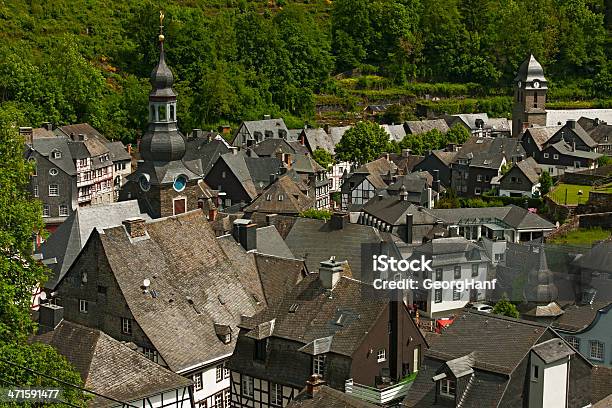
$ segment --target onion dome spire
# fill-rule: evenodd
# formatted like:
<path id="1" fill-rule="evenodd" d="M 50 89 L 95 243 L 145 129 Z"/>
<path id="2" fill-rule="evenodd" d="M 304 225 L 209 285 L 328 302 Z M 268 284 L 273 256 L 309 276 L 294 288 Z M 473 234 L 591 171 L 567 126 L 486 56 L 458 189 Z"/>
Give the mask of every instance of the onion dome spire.
<path id="1" fill-rule="evenodd" d="M 170 97 L 175 95 L 172 90 L 172 86 L 174 79 L 173 75 L 166 63 L 165 58 L 164 43 L 165 37 L 163 33 L 163 22 L 165 15 L 161 10 L 160 13 L 160 33 L 158 37 L 160 50 L 159 60 L 158 63 L 152 71 L 150 76 L 151 84 L 153 88 L 151 96 Z"/>

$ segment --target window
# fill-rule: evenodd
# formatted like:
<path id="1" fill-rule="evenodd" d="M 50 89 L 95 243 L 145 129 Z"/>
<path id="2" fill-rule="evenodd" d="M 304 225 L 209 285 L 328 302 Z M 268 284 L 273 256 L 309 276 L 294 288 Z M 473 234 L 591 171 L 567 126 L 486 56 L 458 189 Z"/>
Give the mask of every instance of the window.
<path id="1" fill-rule="evenodd" d="M 52 168 L 49 170 L 49 174 L 52 176 L 56 176 L 58 174 L 58 170 L 56 168 Z"/>
<path id="2" fill-rule="evenodd" d="M 576 168 L 580 168 L 581 166 L 581 162 L 579 161 L 574 161 L 574 167 Z"/>
<path id="3" fill-rule="evenodd" d="M 158 122 L 167 121 L 167 117 L 166 106 L 162 105 L 161 105 L 159 106 L 158 107 Z"/>
<path id="4" fill-rule="evenodd" d="M 174 121 L 175 119 L 175 109 L 174 105 L 170 105 L 170 121 Z"/>
<path id="5" fill-rule="evenodd" d="M 88 313 L 88 301 L 86 300 L 80 299 L 79 302 L 79 311 L 82 313 Z"/>
<path id="6" fill-rule="evenodd" d="M 265 361 L 266 357 L 267 347 L 267 339 L 264 339 L 260 340 L 256 340 L 255 343 L 255 352 L 254 359 L 258 361 Z"/>
<path id="7" fill-rule="evenodd" d="M 197 373 L 192 376 L 192 379 L 194 383 L 194 390 L 201 390 L 203 387 L 202 377 L 202 373 Z"/>
<path id="8" fill-rule="evenodd" d="M 43 217 L 50 217 L 50 206 L 46 204 L 44 205 L 43 206 Z"/>
<path id="9" fill-rule="evenodd" d="M 480 182 L 482 181 L 482 175 L 478 174 L 480 175 L 477 175 L 477 181 Z"/>
<path id="10" fill-rule="evenodd" d="M 59 196 L 59 186 L 56 184 L 53 184 L 49 185 L 49 196 Z"/>
<path id="11" fill-rule="evenodd" d="M 33 187 L 33 195 L 34 197 L 38 197 L 39 195 L 38 185 L 36 184 L 34 184 Z"/>
<path id="12" fill-rule="evenodd" d="M 461 292 L 457 289 L 459 288 L 453 287 L 453 301 L 459 301 L 461 298 Z"/>
<path id="13" fill-rule="evenodd" d="M 270 403 L 274 405 L 282 406 L 282 384 L 272 383 L 270 385 Z"/>
<path id="14" fill-rule="evenodd" d="M 99 294 L 104 294 L 104 296 L 107 292 L 107 287 L 103 286 L 98 286 L 98 290 L 97 288 Z"/>
<path id="15" fill-rule="evenodd" d="M 455 396 L 455 381 L 451 379 L 444 379 L 440 381 L 440 393 L 442 396 L 453 397 Z"/>
<path id="16" fill-rule="evenodd" d="M 533 364 L 532 369 L 531 381 L 536 382 L 538 381 L 539 375 L 539 366 Z"/>
<path id="17" fill-rule="evenodd" d="M 543 156 L 545 158 L 549 158 L 549 153 L 544 153 Z"/>
<path id="18" fill-rule="evenodd" d="M 254 395 L 254 378 L 247 375 L 243 375 L 245 376 L 242 376 L 242 395 L 244 396 L 251 397 L 251 399 Z"/>
<path id="19" fill-rule="evenodd" d="M 226 408 L 230 408 L 231 398 L 231 394 L 229 389 L 225 389 L 224 391 L 223 389 L 223 395 L 224 407 Z"/>
<path id="20" fill-rule="evenodd" d="M 284 197 L 284 196 L 283 194 L 279 194 L 278 197 L 278 201 L 283 201 Z"/>
<path id="21" fill-rule="evenodd" d="M 272 194 L 267 194 L 266 197 L 266 201 L 271 201 L 272 196 L 270 195 Z"/>
<path id="22" fill-rule="evenodd" d="M 490 182 L 491 178 L 489 175 L 486 175 L 485 178 L 485 182 Z"/>
<path id="23" fill-rule="evenodd" d="M 60 159 L 62 156 L 61 152 L 57 150 L 53 151 L 53 158 L 56 159 Z"/>
<path id="24" fill-rule="evenodd" d="M 122 333 L 127 334 L 132 334 L 132 323 L 131 319 L 127 318 L 121 318 L 121 320 L 122 328 L 121 326 Z"/>
<path id="25" fill-rule="evenodd" d="M 223 365 L 223 378 L 226 379 L 230 377 L 230 369 L 228 368 L 227 367 L 225 362 Z"/>
<path id="26" fill-rule="evenodd" d="M 224 364 L 220 364 L 216 366 L 216 381 L 217 383 L 222 381 L 223 379 Z"/>
<path id="27" fill-rule="evenodd" d="M 556 161 L 557 160 L 559 159 L 559 155 L 558 154 L 554 154 L 553 157 Z"/>
<path id="28" fill-rule="evenodd" d="M 318 374 L 324 377 L 326 361 L 326 357 L 324 354 L 320 354 L 313 357 L 313 374 Z"/>
<path id="29" fill-rule="evenodd" d="M 590 343 L 589 354 L 589 358 L 600 361 L 604 361 L 604 343 L 599 341 L 593 340 L 592 340 L 588 343 Z"/>
<path id="30" fill-rule="evenodd" d="M 68 216 L 68 206 L 63 204 L 59 206 L 59 215 L 62 216 Z"/>
<path id="31" fill-rule="evenodd" d="M 143 347 L 143 353 L 145 357 L 152 361 L 157 363 L 158 361 L 158 354 L 156 350 L 151 348 L 145 347 Z"/>
<path id="32" fill-rule="evenodd" d="M 479 264 L 472 264 L 472 277 L 477 277 L 479 275 L 479 271 L 478 270 Z"/>
<path id="33" fill-rule="evenodd" d="M 461 279 L 461 266 L 458 265 L 454 267 L 454 279 Z"/>
<path id="34" fill-rule="evenodd" d="M 379 349 L 377 353 L 377 362 L 382 362 L 386 361 L 386 350 L 384 349 Z"/>
<path id="35" fill-rule="evenodd" d="M 579 350 L 580 346 L 580 340 L 578 337 L 572 336 L 568 336 L 564 338 L 574 349 Z"/>
<path id="36" fill-rule="evenodd" d="M 437 303 L 441 303 L 442 301 L 442 290 L 441 288 L 439 289 L 435 289 L 434 294 L 434 302 Z"/>
<path id="37" fill-rule="evenodd" d="M 435 280 L 438 281 L 442 281 L 443 277 L 443 272 L 442 268 L 437 268 L 435 271 Z"/>
<path id="38" fill-rule="evenodd" d="M 475 195 L 480 195 L 481 193 L 481 189 L 479 188 L 475 188 Z"/>
<path id="39" fill-rule="evenodd" d="M 504 253 L 496 253 L 494 257 L 495 257 L 495 261 L 499 261 L 497 262 L 503 261 L 504 257 Z"/>
<path id="40" fill-rule="evenodd" d="M 223 399 L 223 395 L 222 392 L 220 392 L 214 395 L 214 407 L 218 408 L 222 408 Z"/>

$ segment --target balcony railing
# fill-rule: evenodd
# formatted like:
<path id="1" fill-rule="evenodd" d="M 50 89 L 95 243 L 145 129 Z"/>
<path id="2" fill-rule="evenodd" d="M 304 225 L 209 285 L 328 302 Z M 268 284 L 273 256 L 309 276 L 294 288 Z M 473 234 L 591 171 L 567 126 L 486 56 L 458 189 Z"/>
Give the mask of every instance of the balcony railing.
<path id="1" fill-rule="evenodd" d="M 413 383 L 416 373 L 413 373 L 395 384 L 381 388 L 372 387 L 356 383 L 351 379 L 346 380 L 345 385 L 345 393 L 350 394 L 355 397 L 375 404 L 386 404 L 390 402 L 404 398 L 407 394 Z"/>

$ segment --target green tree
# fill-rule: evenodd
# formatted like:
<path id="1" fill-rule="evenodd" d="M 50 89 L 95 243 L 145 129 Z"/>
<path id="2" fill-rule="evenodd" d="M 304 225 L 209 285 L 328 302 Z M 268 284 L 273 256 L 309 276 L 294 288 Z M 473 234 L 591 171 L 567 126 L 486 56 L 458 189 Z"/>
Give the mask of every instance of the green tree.
<path id="1" fill-rule="evenodd" d="M 331 153 L 326 150 L 321 148 L 317 148 L 313 153 L 313 157 L 316 162 L 324 168 L 327 169 L 332 165 L 334 164 L 334 161 L 332 156 Z"/>
<path id="2" fill-rule="evenodd" d="M 299 216 L 303 218 L 307 218 L 324 220 L 328 220 L 331 218 L 332 214 L 333 213 L 329 210 L 323 209 L 315 209 L 311 208 L 300 213 Z"/>
<path id="3" fill-rule="evenodd" d="M 453 189 L 447 189 L 444 197 L 437 202 L 435 208 L 447 209 L 456 208 L 460 208 L 461 204 L 459 199 L 456 193 Z"/>
<path id="4" fill-rule="evenodd" d="M 602 155 L 604 156 L 599 157 L 597 161 L 598 162 L 598 166 L 601 167 L 605 166 L 612 165 L 612 157 L 606 155 Z"/>
<path id="5" fill-rule="evenodd" d="M 516 306 L 509 301 L 505 296 L 495 304 L 493 309 L 493 313 L 501 315 L 515 318 L 519 318 L 520 314 Z"/>
<path id="6" fill-rule="evenodd" d="M 335 150 L 337 161 L 347 161 L 360 164 L 366 163 L 374 160 L 384 153 L 395 150 L 389 140 L 389 136 L 378 124 L 368 121 L 359 122 L 350 129 L 345 132 Z"/>
<path id="7" fill-rule="evenodd" d="M 0 291 L 0 384 L 22 386 L 58 387 L 58 383 L 22 368 L 26 367 L 36 372 L 52 376 L 76 385 L 81 386 L 82 382 L 78 373 L 51 347 L 40 344 L 28 344 L 27 339 L 34 331 L 36 327 L 30 316 L 31 311 L 32 293 L 46 280 L 47 272 L 44 266 L 33 258 L 32 253 L 33 233 L 43 229 L 41 204 L 26 191 L 33 165 L 23 159 L 23 140 L 16 130 L 16 124 L 24 118 L 14 109 L 0 111 L 0 202 Z M 64 396 L 66 400 L 78 406 L 85 406 L 86 398 L 76 389 L 68 389 Z"/>
<path id="8" fill-rule="evenodd" d="M 446 134 L 446 139 L 447 143 L 463 144 L 471 137 L 471 133 L 463 126 L 459 124 L 454 124 Z"/>
<path id="9" fill-rule="evenodd" d="M 547 195 L 553 185 L 553 181 L 548 171 L 544 170 L 546 171 L 543 171 L 539 178 L 539 181 L 540 185 L 539 189 L 541 196 Z"/>

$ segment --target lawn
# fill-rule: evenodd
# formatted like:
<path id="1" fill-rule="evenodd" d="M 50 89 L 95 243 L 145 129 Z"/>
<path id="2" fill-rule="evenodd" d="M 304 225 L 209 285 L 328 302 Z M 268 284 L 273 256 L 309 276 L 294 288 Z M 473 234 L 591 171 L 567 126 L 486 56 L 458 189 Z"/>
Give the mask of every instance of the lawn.
<path id="1" fill-rule="evenodd" d="M 557 203 L 565 205 L 571 205 L 584 204 L 588 200 L 590 189 L 591 191 L 592 186 L 584 185 L 579 185 L 559 183 L 549 194 L 549 197 Z M 582 195 L 577 194 L 580 191 L 582 191 Z M 566 196 L 566 189 L 567 191 L 567 199 Z"/>
<path id="2" fill-rule="evenodd" d="M 558 237 L 548 242 L 550 243 L 557 244 L 584 245 L 585 244 L 591 245 L 593 242 L 606 239 L 612 235 L 612 230 L 608 230 L 600 228 L 592 228 L 588 229 L 582 228 L 577 230 L 571 231 L 564 235 Z"/>

